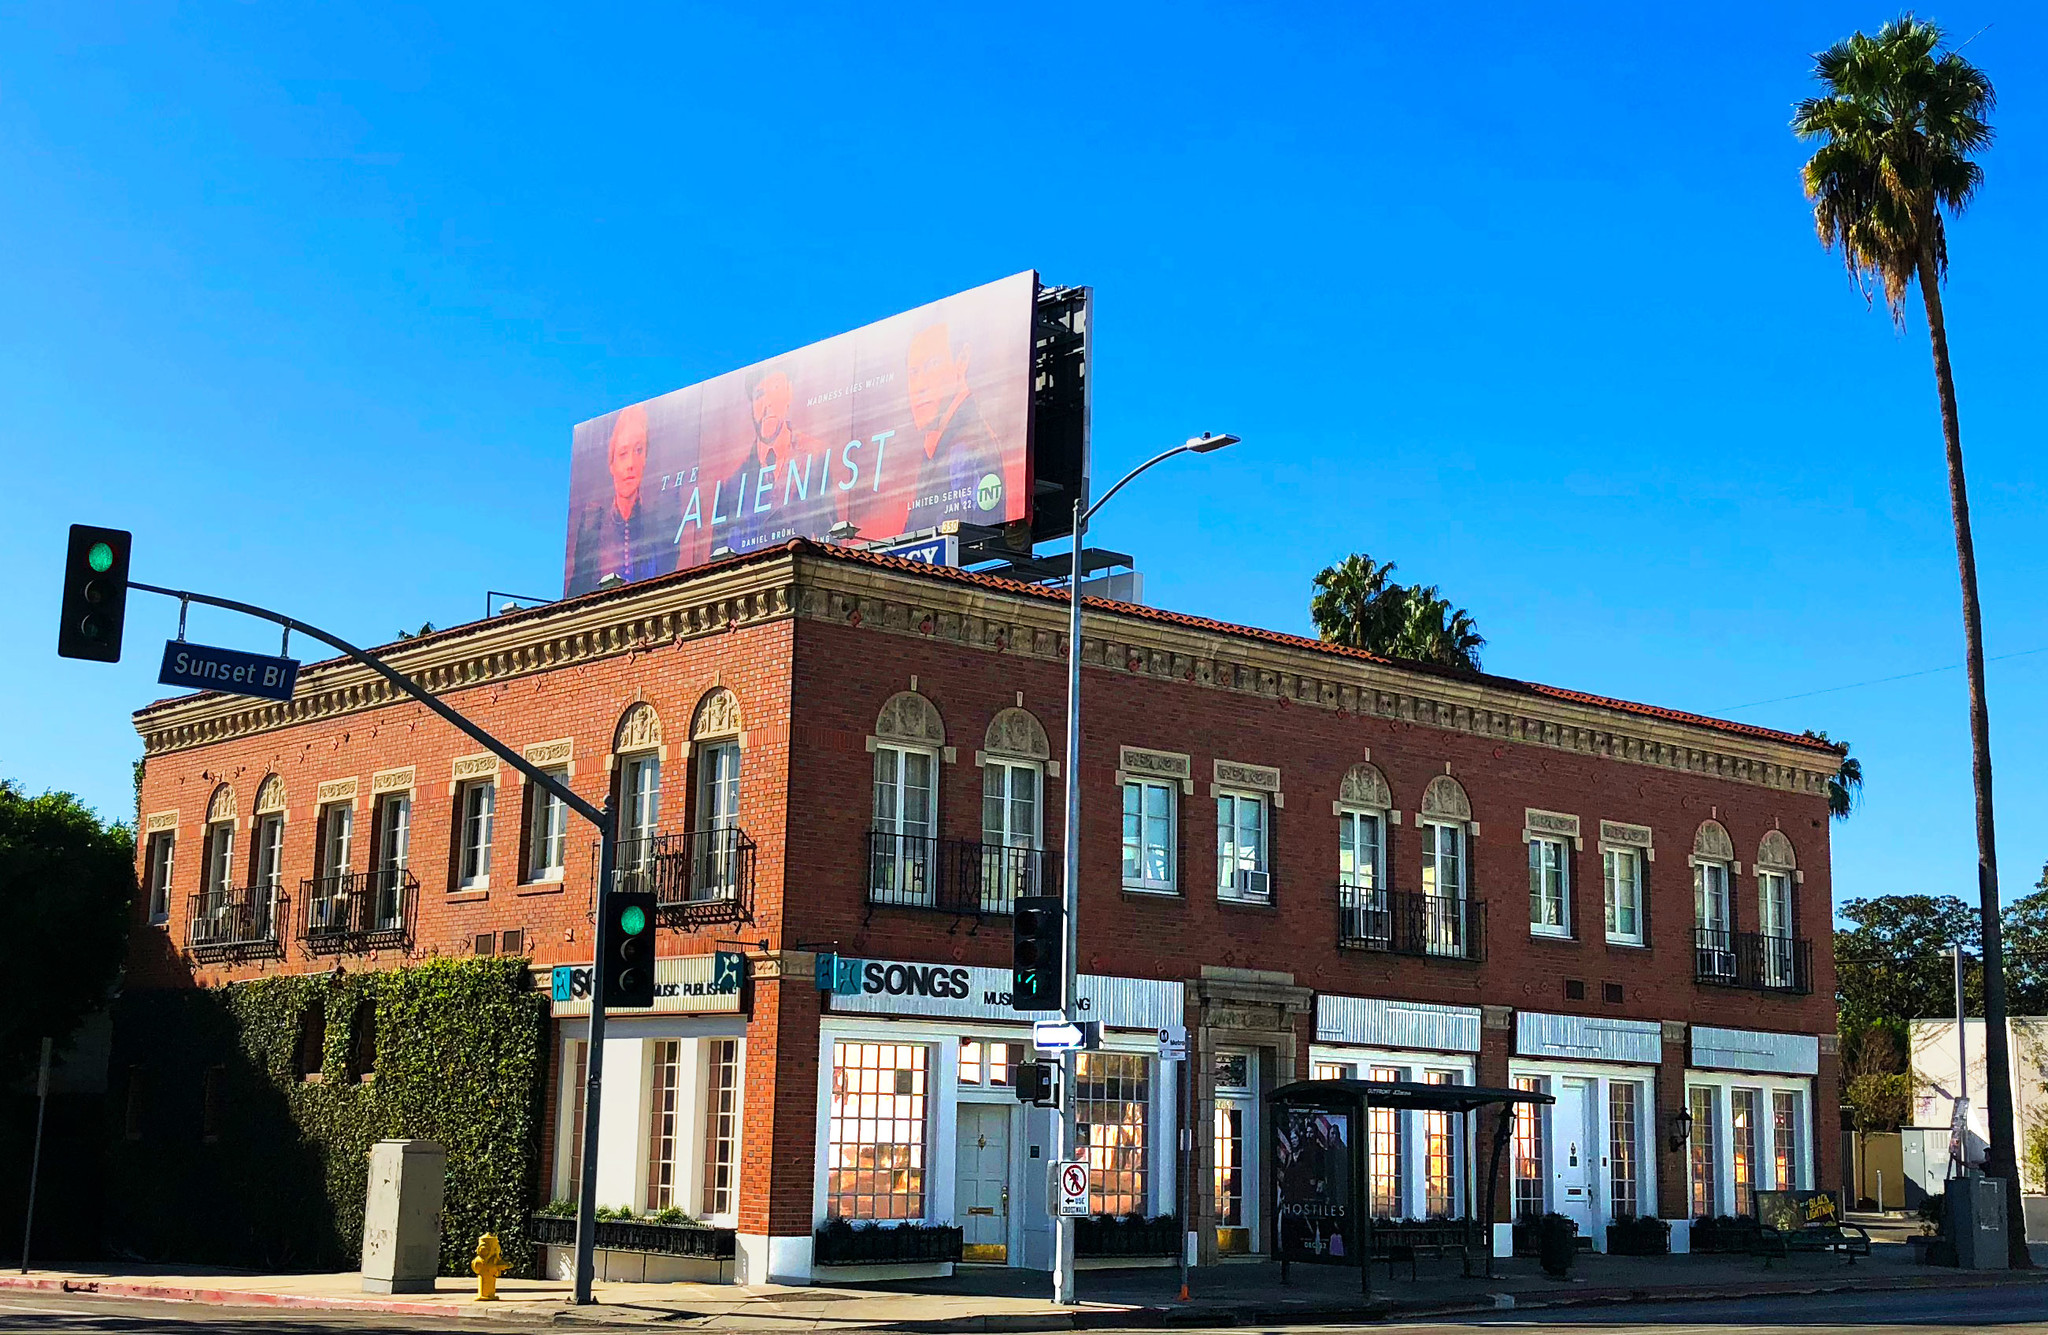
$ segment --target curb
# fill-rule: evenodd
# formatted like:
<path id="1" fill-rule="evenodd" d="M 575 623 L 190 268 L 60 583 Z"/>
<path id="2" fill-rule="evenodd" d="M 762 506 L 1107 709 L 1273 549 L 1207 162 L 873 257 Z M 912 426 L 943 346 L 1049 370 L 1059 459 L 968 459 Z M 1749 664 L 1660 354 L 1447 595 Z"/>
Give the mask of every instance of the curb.
<path id="1" fill-rule="evenodd" d="M 418 1302 L 394 1299 L 312 1296 L 120 1281 L 77 1280 L 0 1274 L 0 1290 L 23 1290 L 198 1303 L 211 1306 L 246 1306 L 279 1309 L 352 1311 L 401 1315 L 553 1321 L 555 1309 L 550 1306 L 546 1312 L 521 1313 L 503 1305 L 482 1310 L 482 1305 Z"/>

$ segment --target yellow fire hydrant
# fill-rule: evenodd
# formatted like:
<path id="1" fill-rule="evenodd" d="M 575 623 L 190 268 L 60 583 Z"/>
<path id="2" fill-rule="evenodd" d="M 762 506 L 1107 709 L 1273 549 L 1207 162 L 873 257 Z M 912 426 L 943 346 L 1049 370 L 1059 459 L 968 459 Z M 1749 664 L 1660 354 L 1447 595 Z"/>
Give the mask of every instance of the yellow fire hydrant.
<path id="1" fill-rule="evenodd" d="M 478 1292 L 475 1301 L 497 1301 L 497 1279 L 508 1267 L 503 1259 L 500 1244 L 495 1234 L 486 1232 L 479 1240 L 476 1255 L 471 1263 L 471 1268 L 478 1278 Z"/>

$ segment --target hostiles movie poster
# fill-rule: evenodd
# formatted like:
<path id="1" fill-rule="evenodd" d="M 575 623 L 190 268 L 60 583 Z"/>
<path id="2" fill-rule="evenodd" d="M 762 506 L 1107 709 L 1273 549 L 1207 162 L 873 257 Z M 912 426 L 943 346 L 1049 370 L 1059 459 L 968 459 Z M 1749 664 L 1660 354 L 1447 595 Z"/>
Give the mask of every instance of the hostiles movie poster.
<path id="1" fill-rule="evenodd" d="M 1356 1263 L 1349 1247 L 1352 1231 L 1352 1156 L 1349 1113 L 1316 1108 L 1285 1107 L 1277 1117 L 1275 1147 L 1277 1175 L 1276 1203 L 1281 1254 L 1292 1261 Z"/>
<path id="2" fill-rule="evenodd" d="M 865 540 L 932 528 L 947 518 L 993 525 L 1030 518 L 1029 431 L 1036 275 L 1027 271 L 583 423 L 573 431 L 565 597 L 587 592 L 612 573 L 632 582 L 705 563 L 721 550 L 740 555 L 799 536 L 822 539 L 837 522 L 852 522 Z"/>

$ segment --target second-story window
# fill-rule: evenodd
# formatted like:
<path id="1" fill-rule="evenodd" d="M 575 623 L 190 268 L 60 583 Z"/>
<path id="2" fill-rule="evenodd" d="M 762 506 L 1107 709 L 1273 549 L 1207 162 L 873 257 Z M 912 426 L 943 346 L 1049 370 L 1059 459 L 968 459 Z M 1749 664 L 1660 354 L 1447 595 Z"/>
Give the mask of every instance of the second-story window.
<path id="1" fill-rule="evenodd" d="M 886 902 L 928 903 L 934 892 L 934 838 L 936 827 L 935 775 L 937 759 L 928 751 L 887 744 L 877 746 L 874 753 L 873 811 L 874 851 L 871 873 L 871 890 Z"/>
<path id="2" fill-rule="evenodd" d="M 458 864 L 457 884 L 459 889 L 479 889 L 488 887 L 491 865 L 491 853 L 495 808 L 495 783 L 491 780 L 475 780 L 464 784 L 457 792 Z"/>
<path id="3" fill-rule="evenodd" d="M 320 813 L 320 863 L 317 873 L 324 878 L 346 875 L 351 869 L 353 838 L 353 804 L 345 801 L 327 804 Z"/>
<path id="4" fill-rule="evenodd" d="M 1220 898 L 1264 903 L 1270 899 L 1270 881 L 1267 858 L 1268 808 L 1265 797 L 1247 793 L 1220 792 L 1217 796 L 1217 833 L 1218 893 Z"/>
<path id="5" fill-rule="evenodd" d="M 1533 934 L 1560 937 L 1570 936 L 1568 848 L 1563 839 L 1531 835 L 1527 844 L 1530 890 L 1531 929 Z"/>
<path id="6" fill-rule="evenodd" d="M 1605 928 L 1608 941 L 1622 944 L 1641 944 L 1643 940 L 1641 917 L 1641 856 L 1637 849 L 1609 847 L 1602 851 L 1605 886 Z"/>
<path id="7" fill-rule="evenodd" d="M 1123 784 L 1122 880 L 1125 888 L 1167 894 L 1177 893 L 1176 875 L 1177 845 L 1177 785 L 1170 781 L 1131 779 Z"/>
<path id="8" fill-rule="evenodd" d="M 234 831 L 233 821 L 217 821 L 207 827 L 203 877 L 204 881 L 203 890 L 209 899 L 217 899 L 225 894 L 231 886 Z"/>
<path id="9" fill-rule="evenodd" d="M 559 796 L 538 784 L 529 785 L 530 828 L 528 834 L 527 880 L 534 882 L 560 880 L 565 873 L 568 807 Z M 566 783 L 569 775 L 564 768 L 545 771 L 550 778 Z"/>
<path id="10" fill-rule="evenodd" d="M 175 831 L 163 830 L 149 835 L 146 845 L 145 857 L 148 893 L 149 916 L 152 923 L 162 923 L 168 920 L 170 899 L 174 868 L 175 844 Z"/>
<path id="11" fill-rule="evenodd" d="M 375 837 L 375 869 L 372 902 L 376 928 L 382 930 L 395 926 L 401 921 L 405 875 L 410 853 L 410 792 L 389 792 L 379 796 L 373 814 Z"/>
<path id="12" fill-rule="evenodd" d="M 270 814 L 257 817 L 254 838 L 253 884 L 273 895 L 282 883 L 283 845 L 285 826 L 284 817 L 279 814 Z"/>

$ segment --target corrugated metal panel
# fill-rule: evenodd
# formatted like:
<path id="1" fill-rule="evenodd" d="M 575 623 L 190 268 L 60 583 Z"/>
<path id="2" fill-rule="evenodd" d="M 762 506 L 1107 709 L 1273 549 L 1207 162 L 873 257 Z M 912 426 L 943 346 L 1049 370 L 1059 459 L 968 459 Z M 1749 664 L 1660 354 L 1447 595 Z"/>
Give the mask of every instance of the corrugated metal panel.
<path id="1" fill-rule="evenodd" d="M 696 954 L 679 957 L 658 957 L 655 962 L 655 1004 L 651 1011 L 613 1012 L 607 1014 L 736 1013 L 740 1010 L 740 991 L 713 992 L 714 955 Z M 552 1002 L 553 1014 L 558 1017 L 584 1016 L 589 1014 L 590 966 L 574 966 L 584 995 L 583 999 Z"/>
<path id="2" fill-rule="evenodd" d="M 1694 1026 L 1691 1030 L 1692 1055 L 1691 1064 L 1697 1068 L 1816 1076 L 1818 1072 L 1819 1038 L 1813 1035 Z"/>
<path id="3" fill-rule="evenodd" d="M 858 964 L 860 991 L 833 992 L 831 1003 L 832 1012 L 1027 1022 L 1040 1018 L 1054 1018 L 1054 1012 L 1021 1012 L 1011 1009 L 1008 998 L 1012 977 L 1010 971 L 991 967 L 880 960 L 851 961 L 842 957 L 841 965 Z M 1082 975 L 1077 979 L 1083 1016 L 1113 1028 L 1153 1029 L 1184 1022 L 1183 984 L 1173 981 Z"/>
<path id="4" fill-rule="evenodd" d="M 1338 995 L 1322 994 L 1316 997 L 1317 1037 L 1318 1042 L 1477 1053 L 1480 1049 L 1481 1013 L 1478 1008 Z"/>
<path id="5" fill-rule="evenodd" d="M 1517 1017 L 1517 1054 L 1526 1057 L 1652 1064 L 1661 1062 L 1662 1028 L 1659 1022 L 1528 1012 L 1520 1012 Z"/>

